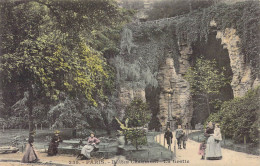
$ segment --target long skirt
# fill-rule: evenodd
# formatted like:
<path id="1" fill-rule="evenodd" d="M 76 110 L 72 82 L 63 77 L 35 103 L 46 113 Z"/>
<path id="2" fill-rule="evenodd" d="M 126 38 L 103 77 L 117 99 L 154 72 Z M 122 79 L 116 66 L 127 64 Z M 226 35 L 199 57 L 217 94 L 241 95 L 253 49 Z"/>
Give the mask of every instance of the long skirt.
<path id="1" fill-rule="evenodd" d="M 54 143 L 50 143 L 48 150 L 48 155 L 51 156 L 56 155 L 58 152 L 58 145 L 60 144 Z"/>
<path id="2" fill-rule="evenodd" d="M 222 154 L 221 150 L 220 141 L 217 142 L 217 140 L 216 142 L 213 136 L 210 136 L 207 141 L 206 150 L 205 155 L 206 159 L 211 160 L 218 160 L 222 158 Z"/>
<path id="3" fill-rule="evenodd" d="M 23 163 L 30 163 L 37 162 L 39 159 L 37 154 L 34 148 L 35 147 L 33 147 L 29 144 L 27 144 L 25 152 L 23 157 L 21 161 Z"/>
<path id="4" fill-rule="evenodd" d="M 82 148 L 81 153 L 82 154 L 86 157 L 89 158 L 91 158 L 90 154 L 93 150 L 95 147 L 92 145 L 86 145 Z"/>

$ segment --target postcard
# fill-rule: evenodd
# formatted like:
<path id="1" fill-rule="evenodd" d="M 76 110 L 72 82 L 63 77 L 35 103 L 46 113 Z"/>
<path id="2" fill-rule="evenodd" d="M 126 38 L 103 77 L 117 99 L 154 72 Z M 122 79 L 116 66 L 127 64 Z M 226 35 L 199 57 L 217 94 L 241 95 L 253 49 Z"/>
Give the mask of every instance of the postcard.
<path id="1" fill-rule="evenodd" d="M 259 0 L 1 0 L 0 39 L 1 44 L 0 61 L 0 165 L 7 166 L 85 166 L 89 165 L 128 166 L 166 166 L 170 165 L 187 166 L 256 166 L 260 164 L 259 130 L 260 102 L 259 98 L 260 92 L 259 56 L 260 46 L 259 33 L 260 7 Z"/>

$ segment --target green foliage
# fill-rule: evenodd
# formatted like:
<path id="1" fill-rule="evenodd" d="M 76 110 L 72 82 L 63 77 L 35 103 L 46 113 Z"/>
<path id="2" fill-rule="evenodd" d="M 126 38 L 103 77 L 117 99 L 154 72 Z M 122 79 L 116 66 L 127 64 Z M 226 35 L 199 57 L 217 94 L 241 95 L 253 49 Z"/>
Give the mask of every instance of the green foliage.
<path id="1" fill-rule="evenodd" d="M 194 94 L 202 93 L 205 94 L 218 94 L 221 87 L 225 86 L 228 82 L 224 75 L 223 71 L 218 70 L 216 61 L 206 60 L 202 58 L 198 58 L 196 61 L 195 66 L 190 68 L 189 69 L 186 74 L 185 77 L 190 84 L 191 88 L 191 92 Z M 221 69 L 225 71 L 225 68 Z"/>
<path id="2" fill-rule="evenodd" d="M 147 139 L 145 130 L 136 128 L 129 128 L 127 127 L 116 118 L 116 119 L 120 125 L 121 130 L 122 129 L 121 133 L 122 132 L 126 138 L 127 139 L 131 141 L 132 145 L 136 147 L 137 151 L 139 147 L 139 145 L 146 145 L 147 143 Z"/>
<path id="3" fill-rule="evenodd" d="M 68 95 L 75 98 L 85 98 L 88 105 L 96 106 L 101 101 L 107 101 L 107 96 L 112 94 L 112 89 L 114 89 L 114 81 L 115 73 L 113 68 L 107 64 L 105 57 L 115 56 L 118 52 L 118 44 L 120 36 L 120 31 L 123 25 L 128 22 L 133 13 L 118 7 L 117 3 L 113 0 L 101 0 L 97 1 L 91 0 L 87 1 L 83 0 L 65 1 L 47 0 L 31 0 L 27 1 L 0 1 L 0 7 L 1 17 L 0 21 L 1 35 L 1 63 L 0 68 L 3 88 L 9 88 L 9 84 L 20 90 L 9 95 L 15 95 L 29 91 L 30 97 L 28 101 L 29 111 L 29 117 L 34 107 L 40 99 L 51 100 L 51 104 L 57 104 L 61 92 L 65 92 Z M 5 106 L 10 106 L 14 103 L 10 102 Z M 44 109 L 44 113 L 49 109 Z M 42 110 L 37 112 L 41 114 Z M 29 118 L 31 122 L 33 118 Z M 74 124 L 69 122 L 66 124 Z M 79 111 L 77 107 L 76 111 Z"/>
<path id="4" fill-rule="evenodd" d="M 214 61 L 206 60 L 202 58 L 198 58 L 196 61 L 195 65 L 188 70 L 185 75 L 185 78 L 189 83 L 191 87 L 191 93 L 194 95 L 201 96 L 206 99 L 207 108 L 210 115 L 210 109 L 209 105 L 213 102 L 213 104 L 219 105 L 219 100 L 214 101 L 209 98 L 213 95 L 219 94 L 220 93 L 220 89 L 229 83 L 229 79 L 226 78 L 223 71 L 221 71 L 217 68 L 217 64 L 215 60 Z M 225 68 L 221 69 L 225 71 Z"/>
<path id="5" fill-rule="evenodd" d="M 128 118 L 129 120 L 129 126 L 134 127 L 138 127 L 143 126 L 148 123 L 151 119 L 151 113 L 150 109 L 149 109 L 147 104 L 142 101 L 142 99 L 138 98 L 134 98 L 128 106 L 126 107 L 125 112 L 125 118 Z"/>
<path id="6" fill-rule="evenodd" d="M 130 29 L 126 28 L 125 27 L 122 33 L 121 42 L 121 46 L 120 46 L 122 51 L 125 49 L 127 49 L 128 54 L 132 53 L 131 52 L 131 48 L 134 47 L 136 47 L 133 43 L 132 31 Z"/>
<path id="7" fill-rule="evenodd" d="M 189 13 L 191 10 L 195 10 L 199 8 L 205 8 L 213 5 L 214 4 L 214 0 L 171 0 L 160 0 L 162 1 L 157 1 L 153 4 L 153 8 L 147 12 L 148 16 L 148 20 L 155 20 L 159 19 L 172 17 Z"/>
<path id="8" fill-rule="evenodd" d="M 90 48 L 91 45 L 96 49 L 105 53 L 107 51 L 113 54 L 110 50 L 115 50 L 116 41 L 119 39 L 119 28 L 128 20 L 126 11 L 122 10 L 118 10 L 118 8 L 114 1 L 110 0 L 92 1 L 85 1 L 79 0 L 75 1 L 52 1 L 32 0 L 27 3 L 21 2 L 1 2 L 1 23 L 2 53 L 4 54 L 1 58 L 2 63 L 1 70 L 4 74 L 4 85 L 18 77 L 22 77 L 26 83 L 28 87 L 32 84 L 36 84 L 41 89 L 43 89 L 46 96 L 56 100 L 58 99 L 58 95 L 62 90 L 83 92 L 90 102 L 96 105 L 94 97 L 98 97 L 102 98 L 102 86 L 103 79 L 104 77 L 108 86 L 113 86 L 112 79 L 108 79 L 108 74 L 105 60 L 102 58 L 100 53 Z M 86 36 L 88 39 L 88 45 L 84 44 Z M 112 37 L 111 34 L 118 34 L 118 37 Z M 113 75 L 111 70 L 109 68 L 109 73 Z M 112 40 L 108 40 L 108 34 Z M 106 42 L 106 47 L 103 46 Z"/>
<path id="9" fill-rule="evenodd" d="M 221 128 L 222 132 L 225 136 L 233 139 L 237 142 L 243 143 L 245 135 L 247 142 L 259 143 L 259 121 L 260 109 L 259 104 L 260 87 L 257 87 L 257 88 L 253 90 L 249 90 L 245 96 L 240 98 L 235 98 L 232 100 L 224 102 L 221 107 L 221 110 L 217 113 L 211 114 L 207 121 L 207 122 L 211 121 L 213 122 L 220 123 Z"/>
<path id="10" fill-rule="evenodd" d="M 220 4 L 201 10 L 193 11 L 188 15 L 178 20 L 176 33 L 180 42 L 186 41 L 190 45 L 194 44 L 197 40 L 206 40 L 207 42 L 210 26 L 210 21 L 215 20 L 218 30 L 223 31 L 227 28 L 233 28 L 237 30 L 237 34 L 241 39 L 241 44 L 242 52 L 245 56 L 245 62 L 253 65 L 255 72 L 260 69 L 257 63 L 259 59 L 258 52 L 260 44 L 259 43 L 259 18 L 260 20 L 259 8 L 260 6 L 258 1 L 247 1 L 245 2 L 241 2 L 231 5 L 224 4 Z"/>

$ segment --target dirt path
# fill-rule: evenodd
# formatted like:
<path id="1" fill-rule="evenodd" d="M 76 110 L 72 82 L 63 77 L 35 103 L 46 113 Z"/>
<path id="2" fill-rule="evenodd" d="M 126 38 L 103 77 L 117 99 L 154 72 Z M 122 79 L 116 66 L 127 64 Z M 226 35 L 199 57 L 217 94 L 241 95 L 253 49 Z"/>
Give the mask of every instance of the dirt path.
<path id="1" fill-rule="evenodd" d="M 258 166 L 260 163 L 260 156 L 251 155 L 246 153 L 238 152 L 222 148 L 222 153 L 223 159 L 221 160 L 200 160 L 201 156 L 199 154 L 198 156 L 199 143 L 191 140 L 189 139 L 187 142 L 187 148 L 185 149 L 177 149 L 177 146 L 176 149 L 177 153 L 176 154 L 176 160 L 174 161 L 185 162 L 183 163 L 177 164 L 179 163 L 174 163 L 175 165 L 179 165 L 200 166 L 209 166 L 207 165 L 214 166 Z M 161 145 L 164 145 L 163 141 L 164 137 L 164 135 L 162 134 L 157 136 L 157 142 L 159 143 L 160 138 L 158 137 L 161 137 Z M 173 140 L 176 140 L 174 136 Z M 172 150 L 173 148 L 174 144 L 173 146 L 172 144 Z M 190 163 L 188 165 L 187 161 L 188 162 Z M 186 162 L 187 164 L 184 163 Z"/>
<path id="2" fill-rule="evenodd" d="M 176 159 L 169 162 L 160 161 L 159 163 L 145 163 L 141 161 L 138 163 L 132 162 L 123 158 L 121 160 L 117 165 L 118 166 L 163 166 L 173 165 L 176 166 L 209 166 L 207 165 L 214 166 L 258 166 L 260 162 L 260 156 L 251 155 L 226 149 L 222 149 L 223 159 L 221 160 L 200 160 L 201 156 L 198 155 L 198 151 L 199 143 L 188 139 L 187 144 L 187 150 L 182 149 L 180 150 L 176 149 L 177 153 Z M 79 166 L 94 165 L 107 165 L 112 166 L 116 158 L 108 159 L 101 161 L 92 161 L 92 163 L 86 163 L 91 161 L 82 160 L 78 161 L 74 155 L 64 155 L 64 154 L 52 157 L 48 157 L 46 153 L 42 153 L 38 152 L 41 163 L 37 164 L 26 164 L 20 163 L 21 158 L 23 157 L 23 153 L 19 153 L 7 154 L 0 154 L 0 166 L 41 166 L 45 165 L 50 166 L 66 166 L 75 165 Z M 163 146 L 163 134 L 157 136 L 156 141 Z M 173 144 L 172 147 L 173 150 Z"/>

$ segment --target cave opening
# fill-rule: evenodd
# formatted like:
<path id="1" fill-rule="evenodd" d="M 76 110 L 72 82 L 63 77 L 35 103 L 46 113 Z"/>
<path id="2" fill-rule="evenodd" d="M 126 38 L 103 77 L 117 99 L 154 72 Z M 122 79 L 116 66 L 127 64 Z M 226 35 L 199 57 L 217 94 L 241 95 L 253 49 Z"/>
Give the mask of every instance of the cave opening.
<path id="1" fill-rule="evenodd" d="M 161 125 L 158 118 L 157 117 L 158 112 L 160 111 L 159 106 L 159 105 L 160 88 L 149 85 L 145 88 L 145 94 L 146 102 L 147 102 L 149 107 L 151 111 L 151 119 L 148 127 L 149 127 L 150 130 L 155 129 L 155 131 L 160 131 Z"/>
<path id="2" fill-rule="evenodd" d="M 228 50 L 224 48 L 221 44 L 221 39 L 217 39 L 216 37 L 217 31 L 215 30 L 216 31 L 211 31 L 209 35 L 208 36 L 208 41 L 202 40 L 204 41 L 198 41 L 192 45 L 192 48 L 193 52 L 191 56 L 190 62 L 191 66 L 194 66 L 196 59 L 200 57 L 204 57 L 207 60 L 216 60 L 218 69 L 224 72 L 226 78 L 230 79 L 230 83 L 233 75 L 232 70 L 230 65 L 230 61 L 229 57 Z M 209 115 L 203 105 L 196 103 L 205 103 L 205 101 L 197 96 L 192 96 L 193 102 L 193 110 L 194 108 L 191 124 L 194 128 L 195 124 L 199 123 L 203 124 L 208 117 Z M 214 97 L 224 101 L 225 101 L 229 100 L 233 98 L 233 92 L 232 88 L 230 84 L 229 84 L 224 87 L 220 89 L 220 94 Z M 216 113 L 217 109 L 213 107 L 215 106 L 211 104 L 211 110 L 215 110 Z M 225 67 L 226 70 L 223 71 L 222 67 Z"/>

